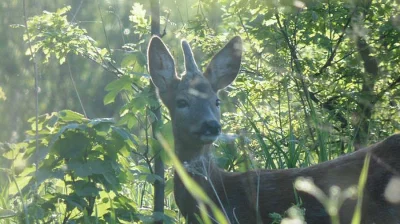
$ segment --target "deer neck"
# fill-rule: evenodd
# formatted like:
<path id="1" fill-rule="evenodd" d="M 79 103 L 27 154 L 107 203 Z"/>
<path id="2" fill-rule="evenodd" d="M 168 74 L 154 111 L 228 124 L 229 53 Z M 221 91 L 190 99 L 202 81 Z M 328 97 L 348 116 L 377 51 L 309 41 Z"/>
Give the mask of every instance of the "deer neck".
<path id="1" fill-rule="evenodd" d="M 182 163 L 187 173 L 207 194 L 211 194 L 212 190 L 210 186 L 210 183 L 217 173 L 220 172 L 213 160 L 210 154 L 211 144 L 206 145 L 186 144 L 178 139 L 175 138 L 175 151 L 179 159 Z M 175 170 L 174 179 L 174 192 L 175 200 L 183 215 L 189 220 L 188 223 L 197 223 L 194 213 L 195 214 L 199 212 L 197 202 L 184 185 L 179 175 Z"/>
<path id="2" fill-rule="evenodd" d="M 189 163 L 193 161 L 197 161 L 200 158 L 210 158 L 210 150 L 212 146 L 212 144 L 200 144 L 185 142 L 177 138 L 175 138 L 175 151 L 178 157 L 182 163 Z"/>
<path id="3" fill-rule="evenodd" d="M 176 138 L 175 139 L 175 151 L 179 159 L 183 164 L 187 172 L 192 176 L 196 174 L 203 176 L 207 176 L 212 173 L 215 173 L 215 171 L 219 170 L 217 166 L 214 162 L 211 154 L 212 144 L 200 144 L 186 143 Z"/>

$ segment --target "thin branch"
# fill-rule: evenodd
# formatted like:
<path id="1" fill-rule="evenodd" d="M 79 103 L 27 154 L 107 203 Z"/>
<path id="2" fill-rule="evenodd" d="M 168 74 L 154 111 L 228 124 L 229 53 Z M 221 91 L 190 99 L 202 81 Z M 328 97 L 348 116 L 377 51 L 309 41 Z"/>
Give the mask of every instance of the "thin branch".
<path id="1" fill-rule="evenodd" d="M 170 12 L 168 12 L 165 23 L 165 26 L 162 33 L 160 35 L 161 38 L 165 36 L 166 35 L 166 31 L 167 27 L 170 14 Z"/>
<path id="2" fill-rule="evenodd" d="M 205 13 L 203 12 L 203 8 L 201 4 L 201 1 L 199 0 L 198 3 L 197 13 L 201 12 L 199 13 L 201 14 L 203 18 L 203 22 L 204 21 L 206 25 L 208 30 L 212 30 L 209 25 L 207 20 L 206 19 Z"/>
<path id="3" fill-rule="evenodd" d="M 74 22 L 76 17 L 82 6 L 83 2 L 83 0 L 81 0 L 78 7 L 73 16 L 71 20 L 71 22 Z"/>
<path id="4" fill-rule="evenodd" d="M 67 62 L 67 63 L 69 71 L 70 78 L 72 83 L 79 102 L 82 110 L 85 117 L 85 118 L 89 118 L 88 117 L 84 108 L 84 106 L 82 102 L 81 98 L 77 89 L 76 84 L 72 75 L 71 67 L 68 59 Z"/>
<path id="5" fill-rule="evenodd" d="M 384 89 L 379 92 L 374 99 L 374 102 L 378 102 L 384 95 L 387 91 L 388 92 L 396 87 L 400 84 L 400 74 L 399 77 L 391 83 Z"/>
<path id="6" fill-rule="evenodd" d="M 82 54 L 82 56 L 101 66 L 104 70 L 113 74 L 119 79 L 121 76 L 127 74 L 118 68 L 111 62 L 107 61 L 101 56 L 96 47 L 93 46 L 102 63 L 100 63 L 93 58 L 86 54 Z M 132 83 L 131 86 L 134 91 L 137 92 L 143 91 L 143 88 L 139 86 L 134 83 Z M 105 64 L 108 64 L 110 67 L 109 67 Z M 111 67 L 113 68 L 111 70 L 110 66 Z"/>
<path id="7" fill-rule="evenodd" d="M 307 104 L 310 110 L 311 110 L 312 112 L 313 108 L 312 102 L 310 102 L 311 97 L 306 82 L 305 82 L 298 56 L 297 57 L 296 49 L 295 45 L 292 44 L 289 38 L 287 31 L 283 28 L 278 12 L 275 12 L 275 18 L 276 18 L 279 29 L 282 34 L 289 49 L 291 57 L 291 61 L 292 73 L 296 71 L 301 83 L 301 87 L 297 80 L 298 79 L 294 79 L 296 86 L 304 92 L 305 98 L 305 100 L 301 94 L 300 95 L 300 99 L 303 105 Z M 310 116 L 306 109 L 306 107 L 304 106 L 303 109 L 309 133 L 313 141 L 314 141 L 314 134 L 310 120 Z M 293 66 L 293 62 L 294 64 L 294 69 Z"/>
<path id="8" fill-rule="evenodd" d="M 98 0 L 97 1 L 97 3 L 98 9 L 102 24 L 104 35 L 106 39 L 106 46 L 108 47 L 106 47 L 110 55 L 112 55 L 111 52 L 110 43 L 109 45 L 109 40 L 105 27 L 104 23 L 104 19 L 100 6 L 100 2 L 99 4 Z"/>
<path id="9" fill-rule="evenodd" d="M 279 16 L 278 13 L 275 13 L 275 18 L 276 16 L 278 26 L 280 31 L 283 36 L 286 43 L 289 48 L 291 56 L 294 60 L 296 68 L 296 71 L 301 75 L 302 75 L 301 68 L 299 62 L 298 56 L 297 56 L 295 47 L 294 46 L 291 42 L 288 34 L 284 28 L 282 24 Z"/>
<path id="10" fill-rule="evenodd" d="M 354 50 L 350 51 L 351 52 L 345 54 L 344 56 L 339 59 L 332 62 L 331 65 L 339 63 L 341 61 L 342 61 L 348 57 L 354 54 L 355 53 L 357 53 L 357 50 Z"/>
<path id="11" fill-rule="evenodd" d="M 346 32 L 345 32 L 349 26 L 352 20 L 353 14 L 354 16 L 355 11 L 352 12 L 352 13 L 347 20 L 347 21 L 342 30 L 344 30 L 343 31 L 338 39 L 338 40 L 332 52 L 325 63 L 319 70 L 318 72 L 314 74 L 315 77 L 320 76 L 328 67 L 332 65 L 333 60 L 336 55 L 338 49 L 341 43 L 343 42 Z"/>
<path id="12" fill-rule="evenodd" d="M 335 112 L 335 108 L 333 106 L 333 101 L 340 97 L 338 96 L 334 96 L 330 98 L 325 102 L 324 103 L 319 100 L 316 95 L 316 94 L 310 91 L 310 98 L 324 109 L 325 109 L 332 112 L 334 117 L 340 122 L 341 122 L 341 128 L 345 128 L 348 126 L 348 122 L 344 115 L 340 112 Z M 334 129 L 338 131 L 339 131 L 338 129 L 333 126 Z"/>
<path id="13" fill-rule="evenodd" d="M 239 21 L 243 29 L 244 30 L 248 40 L 249 40 L 253 39 L 251 38 L 247 28 L 246 27 L 240 14 L 238 14 Z M 257 62 L 256 60 L 255 64 L 257 65 L 260 58 L 261 53 L 258 52 L 255 48 L 253 44 L 251 44 L 250 47 L 252 51 L 253 54 L 256 55 Z M 258 71 L 258 67 L 256 72 L 251 72 L 248 70 L 244 70 L 246 69 L 242 67 L 241 70 L 244 71 L 248 72 L 250 74 L 256 74 L 257 76 L 261 76 Z"/>

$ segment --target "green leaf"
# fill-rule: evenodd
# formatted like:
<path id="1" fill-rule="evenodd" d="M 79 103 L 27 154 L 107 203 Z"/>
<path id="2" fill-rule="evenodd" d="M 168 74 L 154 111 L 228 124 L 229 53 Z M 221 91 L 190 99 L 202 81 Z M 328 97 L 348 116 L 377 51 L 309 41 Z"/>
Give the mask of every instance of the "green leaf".
<path id="1" fill-rule="evenodd" d="M 93 127 L 96 132 L 97 135 L 102 136 L 107 136 L 107 135 L 111 129 L 111 124 L 115 122 L 114 121 L 112 118 L 102 118 L 98 119 L 95 119 L 91 120 L 89 124 L 87 125 Z"/>
<path id="2" fill-rule="evenodd" d="M 102 160 L 98 159 L 96 160 L 91 160 L 87 162 L 83 163 L 74 161 L 67 163 L 68 169 L 74 171 L 75 174 L 80 177 L 85 177 L 89 176 L 93 174 L 103 174 L 108 172 L 111 171 L 111 166 L 107 163 Z"/>
<path id="3" fill-rule="evenodd" d="M 68 159 L 74 158 L 78 159 L 83 160 L 87 151 L 91 149 L 91 142 L 88 138 L 88 136 L 82 133 L 78 132 L 65 132 L 64 137 L 57 140 L 56 141 L 51 149 L 50 153 L 54 154 L 61 157 L 61 158 Z"/>
<path id="4" fill-rule="evenodd" d="M 4 219 L 16 216 L 18 214 L 13 211 L 8 209 L 7 209 L 0 209 L 0 219 Z"/>
<path id="5" fill-rule="evenodd" d="M 119 182 L 114 172 L 107 172 L 103 173 L 103 175 L 105 179 L 108 183 L 112 190 L 117 190 L 119 187 Z"/>
<path id="6" fill-rule="evenodd" d="M 71 163 L 67 163 L 68 170 L 72 170 L 76 176 L 84 178 L 85 177 L 87 177 L 93 174 L 92 168 L 91 170 L 90 167 L 87 163 L 69 162 Z"/>
<path id="7" fill-rule="evenodd" d="M 100 189 L 96 187 L 96 183 L 92 182 L 88 182 L 81 180 L 73 182 L 73 185 L 75 189 L 75 194 L 76 192 L 77 196 L 83 197 L 92 196 L 98 196 L 100 191 Z"/>
<path id="8" fill-rule="evenodd" d="M 84 115 L 81 114 L 70 110 L 62 110 L 64 111 L 60 111 L 59 114 L 60 119 L 67 122 L 75 121 L 76 122 L 80 122 L 85 118 Z"/>
<path id="9" fill-rule="evenodd" d="M 129 143 L 129 141 L 135 144 L 136 145 L 138 145 L 138 143 L 134 138 L 131 133 L 130 133 L 124 129 L 123 129 L 119 127 L 113 126 L 111 127 L 113 131 L 119 135 L 124 141 L 128 141 Z"/>
<path id="10" fill-rule="evenodd" d="M 115 123 L 115 120 L 112 118 L 96 118 L 91 120 L 90 119 L 89 125 L 95 126 L 99 124 L 105 123 L 107 124 L 111 124 Z"/>
<path id="11" fill-rule="evenodd" d="M 137 58 L 135 54 L 129 54 L 128 56 L 124 57 L 124 58 L 121 63 L 122 68 L 123 67 L 126 67 L 134 65 L 136 62 L 137 64 Z"/>
<path id="12" fill-rule="evenodd" d="M 130 82 L 129 83 L 130 77 L 128 76 L 122 76 L 121 78 L 114 80 L 108 84 L 107 85 L 105 88 L 106 91 L 116 91 L 118 92 L 128 87 L 130 87 Z M 126 86 L 128 82 L 129 85 L 127 86 Z"/>
<path id="13" fill-rule="evenodd" d="M 170 178 L 166 181 L 164 190 L 165 194 L 166 197 L 172 193 L 174 189 L 174 185 L 173 178 Z"/>
<path id="14" fill-rule="evenodd" d="M 132 70 L 138 72 L 142 72 L 144 71 L 144 67 L 146 63 L 146 59 L 144 55 L 140 52 L 133 52 L 128 55 L 122 60 L 121 65 L 123 67 L 131 67 Z M 138 75 L 140 75 L 139 74 L 135 73 L 133 74 Z M 140 74 L 141 75 L 143 75 L 144 74 Z"/>
<path id="15" fill-rule="evenodd" d="M 117 93 L 123 90 L 129 90 L 131 87 L 132 81 L 131 77 L 126 75 L 127 76 L 123 76 L 118 79 L 115 80 L 109 83 L 105 88 L 105 90 L 110 91 L 116 91 Z"/>
<path id="16" fill-rule="evenodd" d="M 40 184 L 49 179 L 55 178 L 58 179 L 63 179 L 64 175 L 64 173 L 63 171 L 59 169 L 55 170 L 50 170 L 46 168 L 40 168 L 35 172 L 35 176 L 36 178 L 37 184 Z"/>
<path id="17" fill-rule="evenodd" d="M 74 209 L 74 208 L 78 208 L 81 211 L 86 207 L 88 206 L 86 201 L 85 200 L 74 193 L 71 194 L 65 197 L 65 201 L 67 202 L 67 210 L 70 211 Z"/>
<path id="18" fill-rule="evenodd" d="M 146 177 L 146 181 L 152 184 L 157 180 L 162 182 L 163 180 L 161 177 L 155 174 L 147 174 Z"/>
<path id="19" fill-rule="evenodd" d="M 32 164 L 38 162 L 36 161 L 41 161 L 46 158 L 47 154 L 48 156 L 49 149 L 48 147 L 44 147 L 41 145 L 40 144 L 38 149 L 37 149 L 33 146 L 28 148 L 29 151 L 26 152 L 23 157 L 25 159 L 27 159 L 27 164 Z M 31 153 L 32 151 L 33 153 L 33 154 Z"/>
<path id="20" fill-rule="evenodd" d="M 59 117 L 54 113 L 52 113 L 50 118 L 47 119 L 48 123 L 46 124 L 50 127 L 54 127 L 57 122 L 59 121 Z"/>
<path id="21" fill-rule="evenodd" d="M 110 92 L 105 95 L 107 96 L 105 96 L 103 101 L 104 105 L 107 105 L 114 102 L 115 101 L 115 97 L 118 95 L 118 91 L 110 91 Z"/>

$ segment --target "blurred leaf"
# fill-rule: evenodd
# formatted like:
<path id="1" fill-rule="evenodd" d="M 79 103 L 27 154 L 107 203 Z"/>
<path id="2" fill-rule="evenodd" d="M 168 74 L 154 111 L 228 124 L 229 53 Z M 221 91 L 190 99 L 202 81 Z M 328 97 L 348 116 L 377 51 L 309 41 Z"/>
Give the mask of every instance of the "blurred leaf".
<path id="1" fill-rule="evenodd" d="M 4 219 L 16 216 L 18 214 L 13 211 L 8 209 L 7 209 L 0 209 L 0 219 Z"/>
<path id="2" fill-rule="evenodd" d="M 0 100 L 1 100 L 5 101 L 7 99 L 5 93 L 4 93 L 2 88 L 1 87 L 0 85 Z"/>

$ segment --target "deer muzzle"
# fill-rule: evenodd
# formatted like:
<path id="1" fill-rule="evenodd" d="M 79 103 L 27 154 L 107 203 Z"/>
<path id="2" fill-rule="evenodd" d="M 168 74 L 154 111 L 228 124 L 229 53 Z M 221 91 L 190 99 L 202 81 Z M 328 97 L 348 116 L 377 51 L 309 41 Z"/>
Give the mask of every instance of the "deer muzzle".
<path id="1" fill-rule="evenodd" d="M 221 132 L 221 126 L 219 122 L 215 120 L 210 120 L 202 123 L 201 126 L 200 130 L 198 133 L 199 136 L 201 141 L 208 144 L 213 142 L 217 139 Z"/>

